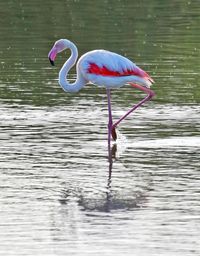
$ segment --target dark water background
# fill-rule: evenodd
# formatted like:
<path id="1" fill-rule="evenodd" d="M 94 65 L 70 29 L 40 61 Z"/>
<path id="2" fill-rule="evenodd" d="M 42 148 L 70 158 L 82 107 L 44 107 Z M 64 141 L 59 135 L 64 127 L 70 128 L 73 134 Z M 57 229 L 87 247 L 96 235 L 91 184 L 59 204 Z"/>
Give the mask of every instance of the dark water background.
<path id="1" fill-rule="evenodd" d="M 199 77 L 200 55 L 200 7 L 199 0 L 139 1 L 92 1 L 70 0 L 53 1 L 1 0 L 0 5 L 0 73 L 0 251 L 0 255 L 46 255 L 50 256 L 61 255 L 136 255 L 140 256 L 167 255 L 184 256 L 200 255 L 200 180 L 199 176 L 200 124 L 200 90 Z M 107 157 L 107 104 L 105 90 L 89 84 L 77 94 L 64 93 L 57 83 L 59 69 L 66 58 L 65 54 L 58 56 L 55 69 L 50 66 L 47 57 L 48 52 L 55 40 L 60 38 L 68 38 L 77 44 L 80 55 L 92 49 L 104 48 L 127 56 L 152 75 L 156 82 L 153 88 L 157 95 L 154 99 L 136 112 L 120 125 L 116 156 L 113 162 L 111 179 L 109 179 L 109 163 Z M 113 112 L 115 119 L 119 118 L 127 109 L 141 98 L 142 94 L 127 86 L 112 92 Z M 75 79 L 75 68 L 68 79 Z"/>

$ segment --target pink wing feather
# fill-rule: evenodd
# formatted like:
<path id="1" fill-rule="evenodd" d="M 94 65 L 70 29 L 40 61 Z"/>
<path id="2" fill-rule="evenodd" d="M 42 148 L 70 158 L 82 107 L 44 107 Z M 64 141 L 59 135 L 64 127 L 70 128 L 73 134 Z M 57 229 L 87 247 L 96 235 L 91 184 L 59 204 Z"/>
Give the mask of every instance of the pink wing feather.
<path id="1" fill-rule="evenodd" d="M 87 73 L 96 75 L 114 77 L 131 76 L 137 76 L 142 78 L 147 79 L 153 82 L 153 79 L 144 71 L 131 61 L 128 59 L 122 56 L 112 52 L 101 50 L 91 51 L 87 59 Z"/>
<path id="2" fill-rule="evenodd" d="M 125 76 L 129 76 L 133 75 L 134 76 L 138 76 L 145 79 L 149 79 L 152 83 L 153 81 L 153 80 L 147 73 L 137 66 L 133 66 L 135 67 L 132 69 L 128 69 L 120 71 L 115 70 L 111 70 L 106 67 L 107 66 L 100 67 L 96 64 L 94 63 L 90 63 L 87 72 L 90 74 L 92 74 L 104 76 L 112 76 L 116 77 Z"/>

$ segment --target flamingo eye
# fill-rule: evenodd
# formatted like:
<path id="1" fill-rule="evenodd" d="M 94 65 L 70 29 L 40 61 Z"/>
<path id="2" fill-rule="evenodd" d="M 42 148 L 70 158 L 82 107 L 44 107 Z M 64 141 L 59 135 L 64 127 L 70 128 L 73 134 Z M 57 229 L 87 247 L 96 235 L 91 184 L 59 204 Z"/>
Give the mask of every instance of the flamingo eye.
<path id="1" fill-rule="evenodd" d="M 63 41 L 64 40 L 59 40 L 55 43 L 55 47 L 58 53 L 64 50 L 66 47 Z"/>

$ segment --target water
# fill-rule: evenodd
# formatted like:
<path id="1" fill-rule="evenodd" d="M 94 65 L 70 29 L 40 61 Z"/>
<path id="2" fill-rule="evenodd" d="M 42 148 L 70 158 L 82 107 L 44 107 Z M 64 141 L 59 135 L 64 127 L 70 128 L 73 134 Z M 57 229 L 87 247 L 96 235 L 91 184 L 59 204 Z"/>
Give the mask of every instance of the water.
<path id="1" fill-rule="evenodd" d="M 172 1 L 164 2 L 153 0 L 146 3 L 134 1 L 97 1 L 92 6 L 90 1 L 38 1 L 30 2 L 21 1 L 4 1 L 0 3 L 2 28 L 0 44 L 1 48 L 0 109 L 1 122 L 0 129 L 0 255 L 49 255 L 112 255 L 172 255 L 200 255 L 199 154 L 200 144 L 200 111 L 199 74 L 199 13 L 200 9 L 198 1 Z M 68 37 L 77 44 L 80 54 L 92 49 L 103 48 L 128 56 L 152 75 L 156 82 L 153 88 L 157 96 L 123 122 L 118 129 L 118 143 L 113 145 L 113 164 L 109 163 L 107 156 L 107 118 L 106 94 L 104 89 L 88 85 L 77 94 L 64 93 L 57 84 L 57 74 L 66 56 L 58 56 L 55 69 L 49 66 L 47 54 L 55 39 Z M 140 99 L 143 95 L 127 86 L 112 92 L 113 112 L 116 121 L 128 108 Z M 76 77 L 73 69 L 69 77 L 72 81 Z"/>

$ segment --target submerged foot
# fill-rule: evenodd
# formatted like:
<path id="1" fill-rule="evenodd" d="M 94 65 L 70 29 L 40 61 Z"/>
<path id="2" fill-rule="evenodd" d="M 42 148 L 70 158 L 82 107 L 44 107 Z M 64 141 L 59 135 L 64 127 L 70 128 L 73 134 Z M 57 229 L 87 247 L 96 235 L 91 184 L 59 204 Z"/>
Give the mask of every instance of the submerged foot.
<path id="1" fill-rule="evenodd" d="M 118 144 L 114 144 L 111 149 L 111 157 L 115 159 L 116 159 L 117 145 Z"/>

